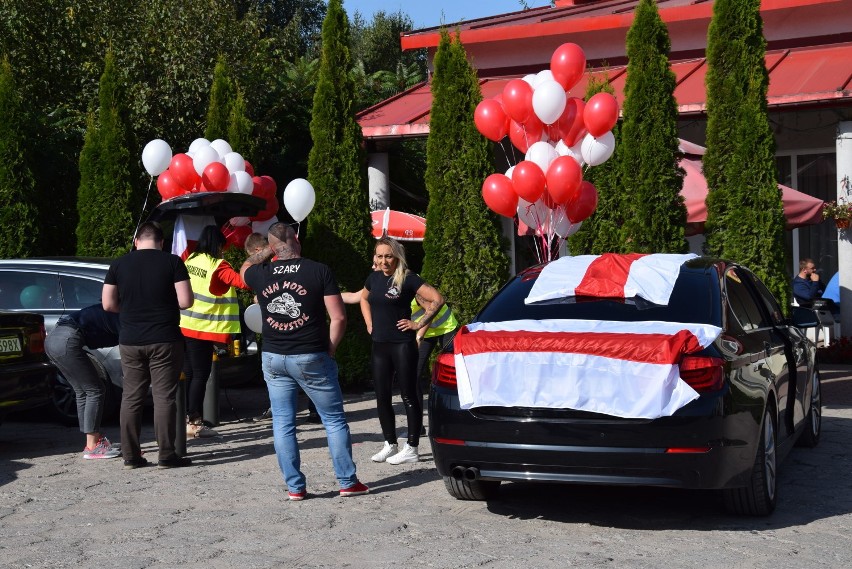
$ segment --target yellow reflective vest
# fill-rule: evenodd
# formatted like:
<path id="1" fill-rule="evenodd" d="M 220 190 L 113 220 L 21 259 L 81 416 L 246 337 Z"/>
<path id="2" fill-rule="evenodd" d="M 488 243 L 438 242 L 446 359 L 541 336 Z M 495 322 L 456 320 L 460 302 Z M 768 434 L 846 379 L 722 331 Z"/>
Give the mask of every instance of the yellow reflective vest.
<path id="1" fill-rule="evenodd" d="M 445 304 L 432 320 L 424 336 L 428 338 L 442 335 L 453 331 L 458 327 L 458 323 L 449 305 Z M 415 300 L 412 300 L 411 307 L 412 314 L 411 321 L 417 321 L 424 315 L 425 311 Z"/>
<path id="2" fill-rule="evenodd" d="M 192 256 L 185 261 L 194 297 L 194 305 L 188 309 L 181 311 L 180 327 L 185 330 L 185 336 L 216 341 L 228 341 L 227 335 L 240 333 L 239 303 L 234 288 L 230 287 L 227 293 L 219 296 L 210 293 L 210 285 L 214 273 L 223 261 L 204 254 Z"/>

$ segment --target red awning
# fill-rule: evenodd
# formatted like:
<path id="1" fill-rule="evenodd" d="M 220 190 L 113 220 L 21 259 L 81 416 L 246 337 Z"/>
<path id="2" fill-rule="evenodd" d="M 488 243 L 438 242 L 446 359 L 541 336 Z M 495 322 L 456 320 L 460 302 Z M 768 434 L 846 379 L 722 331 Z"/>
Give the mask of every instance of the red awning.
<path id="1" fill-rule="evenodd" d="M 775 110 L 803 104 L 826 105 L 852 101 L 852 42 L 816 47 L 803 47 L 767 52 L 766 61 L 770 79 L 768 98 L 769 107 Z M 372 139 L 427 135 L 432 98 L 429 83 L 423 83 L 363 111 L 357 117 L 365 138 Z M 705 78 L 707 67 L 704 57 L 671 62 L 678 81 L 675 93 L 681 115 L 700 114 L 705 111 Z M 593 76 L 607 76 L 615 89 L 619 104 L 623 104 L 623 90 L 626 77 L 626 66 L 591 71 L 569 92 L 570 96 L 583 97 L 589 80 Z M 507 83 L 516 76 L 484 77 L 480 80 L 483 97 L 488 98 L 500 94 Z"/>
<path id="2" fill-rule="evenodd" d="M 384 210 L 378 210 L 371 212 L 372 224 L 372 234 L 377 240 L 384 235 L 403 241 L 423 241 L 426 229 L 426 221 L 423 217 L 403 212 L 388 209 Z"/>

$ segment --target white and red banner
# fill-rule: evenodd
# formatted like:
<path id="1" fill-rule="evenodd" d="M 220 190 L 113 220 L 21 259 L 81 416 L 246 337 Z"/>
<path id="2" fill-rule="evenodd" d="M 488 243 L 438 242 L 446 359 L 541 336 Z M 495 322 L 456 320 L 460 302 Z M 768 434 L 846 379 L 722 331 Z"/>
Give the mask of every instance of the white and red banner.
<path id="1" fill-rule="evenodd" d="M 698 352 L 712 343 L 722 330 L 712 325 L 663 322 L 625 322 L 578 320 L 520 320 L 494 323 L 472 323 L 462 328 L 454 338 L 456 371 L 460 404 L 463 409 L 483 406 L 536 407 L 579 410 L 629 418 L 653 418 L 668 416 L 697 397 L 697 393 L 679 377 L 678 363 L 684 354 Z"/>
<path id="2" fill-rule="evenodd" d="M 698 256 L 694 254 L 638 254 L 625 254 L 584 255 L 571 257 L 564 257 L 550 263 L 542 270 L 525 301 L 528 304 L 541 301 L 574 296 L 584 296 L 618 298 L 629 298 L 638 296 L 650 302 L 663 305 L 667 304 L 683 263 Z"/>
<path id="3" fill-rule="evenodd" d="M 179 256 L 184 260 L 194 251 L 203 228 L 208 225 L 217 225 L 213 216 L 207 216 L 178 215 L 175 222 L 173 235 L 172 248 L 172 253 Z"/>

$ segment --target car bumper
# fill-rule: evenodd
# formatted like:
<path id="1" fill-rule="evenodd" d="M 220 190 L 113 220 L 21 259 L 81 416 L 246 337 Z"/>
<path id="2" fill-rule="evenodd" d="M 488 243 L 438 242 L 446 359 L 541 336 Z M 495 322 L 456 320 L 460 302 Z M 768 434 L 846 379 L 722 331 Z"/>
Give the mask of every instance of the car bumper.
<path id="1" fill-rule="evenodd" d="M 51 399 L 52 387 L 51 383 L 55 374 L 55 368 L 48 362 L 28 362 L 24 363 L 4 365 L 0 371 L 0 414 L 12 412 L 41 406 L 49 403 Z"/>
<path id="2" fill-rule="evenodd" d="M 703 489 L 740 487 L 746 485 L 754 462 L 757 440 L 750 433 L 760 431 L 754 427 L 754 413 L 750 410 L 724 415 L 716 411 L 723 402 L 706 398 L 683 415 L 651 420 L 627 420 L 614 418 L 565 420 L 543 420 L 483 416 L 471 411 L 458 409 L 458 398 L 450 392 L 433 388 L 430 403 L 430 441 L 437 470 L 443 476 L 458 476 L 465 469 L 474 469 L 478 478 L 489 480 L 518 480 L 617 485 L 643 485 Z"/>

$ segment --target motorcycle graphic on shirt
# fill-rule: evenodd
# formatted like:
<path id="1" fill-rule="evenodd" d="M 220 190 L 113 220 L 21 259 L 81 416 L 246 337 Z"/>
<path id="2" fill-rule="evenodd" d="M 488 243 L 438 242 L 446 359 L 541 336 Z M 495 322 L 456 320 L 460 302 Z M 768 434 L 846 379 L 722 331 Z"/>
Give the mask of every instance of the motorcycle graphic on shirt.
<path id="1" fill-rule="evenodd" d="M 301 303 L 297 303 L 292 295 L 288 293 L 283 293 L 283 294 L 272 299 L 267 305 L 267 310 L 269 313 L 280 314 L 284 314 L 294 319 L 299 317 L 301 313 Z"/>

